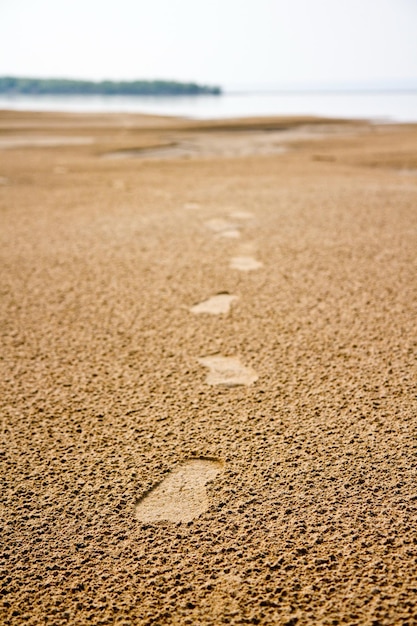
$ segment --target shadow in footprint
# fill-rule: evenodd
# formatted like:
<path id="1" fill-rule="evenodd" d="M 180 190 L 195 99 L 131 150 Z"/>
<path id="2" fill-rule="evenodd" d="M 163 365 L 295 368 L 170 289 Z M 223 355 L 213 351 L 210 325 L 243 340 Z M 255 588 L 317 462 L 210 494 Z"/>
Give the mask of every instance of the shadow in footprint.
<path id="1" fill-rule="evenodd" d="M 237 296 L 226 293 L 219 293 L 202 302 L 191 307 L 190 311 L 195 314 L 205 314 L 205 313 L 214 315 L 225 314 L 229 312 L 232 302 L 237 299 Z"/>
<path id="2" fill-rule="evenodd" d="M 204 357 L 198 359 L 199 363 L 210 370 L 205 381 L 210 385 L 220 385 L 232 387 L 251 384 L 257 380 L 258 376 L 252 368 L 244 366 L 238 357 L 226 357 L 218 355 Z"/>
<path id="3" fill-rule="evenodd" d="M 207 510 L 209 506 L 207 491 L 205 485 L 214 479 L 216 475 L 224 469 L 223 463 L 219 459 L 203 458 L 197 458 L 186 461 L 170 472 L 167 477 L 136 503 L 136 518 L 143 522 L 157 522 L 161 521 L 180 522 L 187 522 L 197 517 Z"/>

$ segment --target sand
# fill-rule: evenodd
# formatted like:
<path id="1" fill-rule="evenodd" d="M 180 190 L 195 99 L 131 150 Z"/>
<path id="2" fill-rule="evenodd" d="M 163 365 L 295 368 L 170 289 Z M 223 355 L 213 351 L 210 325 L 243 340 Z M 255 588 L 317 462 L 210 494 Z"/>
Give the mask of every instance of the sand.
<path id="1" fill-rule="evenodd" d="M 315 624 L 410 625 L 417 623 L 416 441 L 417 127 L 337 120 L 277 119 L 204 123 L 136 115 L 83 115 L 1 112 L 0 121 L 1 301 L 2 528 L 0 623 L 7 625 L 115 624 L 120 625 Z M 191 309 L 222 293 L 235 297 L 232 306 L 196 315 Z M 239 237 L 218 236 L 227 231 L 238 231 Z M 124 159 L 107 156 L 128 151 Z"/>

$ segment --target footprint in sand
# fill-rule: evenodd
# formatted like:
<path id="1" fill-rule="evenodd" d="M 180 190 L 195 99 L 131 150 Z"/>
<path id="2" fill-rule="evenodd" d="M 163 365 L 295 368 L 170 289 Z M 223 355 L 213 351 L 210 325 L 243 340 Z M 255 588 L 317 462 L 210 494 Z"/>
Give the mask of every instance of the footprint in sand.
<path id="1" fill-rule="evenodd" d="M 210 370 L 205 381 L 210 385 L 221 385 L 229 387 L 233 387 L 243 385 L 249 385 L 255 382 L 259 377 L 252 368 L 244 366 L 238 357 L 227 357 L 216 355 L 198 359 L 199 363 Z"/>
<path id="2" fill-rule="evenodd" d="M 180 522 L 188 522 L 205 512 L 209 506 L 207 491 L 205 485 L 214 479 L 217 474 L 223 470 L 223 463 L 217 459 L 202 458 L 198 459 L 191 459 L 183 463 L 172 471 L 166 478 L 136 503 L 136 518 L 143 522 L 157 522 L 161 521 Z"/>
<path id="3" fill-rule="evenodd" d="M 116 179 L 112 181 L 112 187 L 117 190 L 124 191 L 125 189 L 125 182 L 121 179 Z"/>
<path id="4" fill-rule="evenodd" d="M 190 308 L 190 311 L 195 314 L 203 314 L 205 313 L 214 315 L 225 314 L 229 312 L 232 302 L 237 299 L 237 296 L 230 294 L 226 292 L 221 292 L 198 304 L 197 304 Z"/>
<path id="5" fill-rule="evenodd" d="M 258 248 L 257 244 L 253 241 L 249 241 L 242 243 L 238 246 L 237 253 L 239 255 L 244 256 L 248 256 L 252 255 L 256 253 Z"/>
<path id="6" fill-rule="evenodd" d="M 212 231 L 218 237 L 222 237 L 231 238 L 235 239 L 240 237 L 240 232 L 236 225 L 221 218 L 215 218 L 210 220 L 205 223 L 206 227 Z"/>
<path id="7" fill-rule="evenodd" d="M 230 217 L 233 219 L 242 220 L 249 220 L 254 218 L 254 216 L 252 213 L 244 211 L 234 211 L 230 213 Z"/>
<path id="8" fill-rule="evenodd" d="M 230 268 L 242 271 L 251 271 L 259 269 L 263 265 L 262 262 L 258 261 L 251 256 L 243 255 L 241 256 L 237 256 L 232 258 L 230 264 Z"/>

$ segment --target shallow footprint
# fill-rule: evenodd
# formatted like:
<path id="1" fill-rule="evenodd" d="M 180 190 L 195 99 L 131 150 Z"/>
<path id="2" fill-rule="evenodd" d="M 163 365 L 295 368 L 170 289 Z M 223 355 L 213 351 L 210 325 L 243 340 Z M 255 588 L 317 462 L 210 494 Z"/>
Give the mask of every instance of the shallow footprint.
<path id="1" fill-rule="evenodd" d="M 240 232 L 236 226 L 236 225 L 221 218 L 215 218 L 206 222 L 205 225 L 219 237 L 234 238 L 240 238 Z"/>
<path id="2" fill-rule="evenodd" d="M 122 191 L 126 190 L 125 189 L 125 183 L 123 180 L 119 179 L 116 179 L 112 181 L 112 185 L 114 189 Z"/>
<path id="3" fill-rule="evenodd" d="M 209 385 L 221 385 L 231 387 L 243 385 L 250 385 L 258 379 L 258 376 L 252 368 L 244 366 L 238 357 L 227 357 L 216 355 L 198 359 L 199 363 L 209 369 L 206 381 Z"/>
<path id="4" fill-rule="evenodd" d="M 215 478 L 217 474 L 223 470 L 223 463 L 215 459 L 202 458 L 188 460 L 172 471 L 166 478 L 143 497 L 136 505 L 136 513 L 137 519 L 143 522 L 156 522 L 160 521 L 181 522 L 187 522 L 197 517 L 207 510 L 209 506 L 209 501 L 205 485 Z"/>
<path id="5" fill-rule="evenodd" d="M 235 239 L 240 238 L 240 231 L 237 229 L 232 229 L 228 230 L 222 231 L 216 235 L 219 237 L 223 237 L 226 238 Z"/>
<path id="6" fill-rule="evenodd" d="M 254 216 L 252 213 L 245 211 L 234 211 L 230 213 L 230 217 L 234 219 L 243 220 L 249 220 L 254 218 Z"/>
<path id="7" fill-rule="evenodd" d="M 184 204 L 184 209 L 193 211 L 194 210 L 198 210 L 202 207 L 201 206 L 199 203 L 193 202 L 188 202 Z"/>
<path id="8" fill-rule="evenodd" d="M 238 297 L 227 293 L 219 293 L 204 301 L 190 308 L 190 311 L 195 314 L 201 314 L 206 313 L 216 315 L 221 314 L 225 314 L 229 312 L 232 302 Z"/>
<path id="9" fill-rule="evenodd" d="M 257 242 L 249 241 L 247 242 L 241 243 L 238 247 L 236 252 L 238 256 L 250 256 L 254 255 L 257 251 L 258 247 L 256 243 Z"/>
<path id="10" fill-rule="evenodd" d="M 258 261 L 254 258 L 250 256 L 237 256 L 233 257 L 230 263 L 230 268 L 242 271 L 250 271 L 259 269 L 263 265 L 262 262 Z"/>

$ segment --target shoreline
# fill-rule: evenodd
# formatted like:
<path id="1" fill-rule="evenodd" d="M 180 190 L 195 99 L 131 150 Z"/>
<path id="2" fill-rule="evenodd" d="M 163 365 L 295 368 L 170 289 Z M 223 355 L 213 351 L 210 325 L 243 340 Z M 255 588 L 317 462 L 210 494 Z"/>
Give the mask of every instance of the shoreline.
<path id="1" fill-rule="evenodd" d="M 234 94 L 226 93 L 220 96 L 165 97 L 125 97 L 119 96 L 95 97 L 53 98 L 49 97 L 5 99 L 0 96 L 0 108 L 14 107 L 29 110 L 42 109 L 52 111 L 62 110 L 98 113 L 102 112 L 129 113 L 170 114 L 200 119 L 279 115 L 308 114 L 320 116 L 383 119 L 411 122 L 417 122 L 417 92 L 364 93 L 308 93 Z"/>

